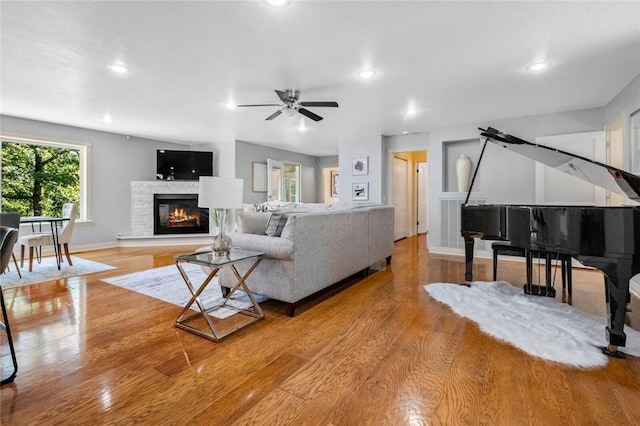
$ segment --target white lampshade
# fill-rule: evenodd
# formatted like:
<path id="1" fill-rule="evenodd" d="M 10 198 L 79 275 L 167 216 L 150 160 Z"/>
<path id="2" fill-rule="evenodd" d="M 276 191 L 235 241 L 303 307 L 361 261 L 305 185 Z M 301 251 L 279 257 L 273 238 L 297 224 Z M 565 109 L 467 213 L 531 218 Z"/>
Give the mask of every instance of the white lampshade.
<path id="1" fill-rule="evenodd" d="M 243 179 L 206 176 L 202 176 L 199 180 L 198 206 L 206 208 L 229 209 L 242 207 L 243 193 Z"/>

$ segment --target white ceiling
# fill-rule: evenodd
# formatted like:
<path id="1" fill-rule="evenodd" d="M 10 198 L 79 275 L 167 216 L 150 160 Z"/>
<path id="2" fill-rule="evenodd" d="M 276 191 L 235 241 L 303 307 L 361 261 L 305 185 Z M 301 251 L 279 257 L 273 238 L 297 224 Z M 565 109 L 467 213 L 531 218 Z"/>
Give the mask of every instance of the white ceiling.
<path id="1" fill-rule="evenodd" d="M 295 1 L 287 8 L 275 9 L 260 1 L 208 2 L 115 1 L 111 2 L 15 2 L 1 1 L 1 114 L 188 144 L 242 140 L 315 155 L 336 155 L 339 141 L 355 140 L 359 137 L 419 132 L 442 126 L 604 106 L 640 72 L 640 2 L 569 2 Z M 225 103 L 279 103 L 273 89 L 299 88 L 302 100 L 335 100 L 340 108 L 308 108 L 325 119 L 317 123 L 301 116 L 264 121 L 276 107 L 226 109 Z M 545 73 L 526 72 L 526 67 L 539 58 L 553 63 Z M 356 72 L 366 66 L 377 70 L 377 76 L 368 82 L 357 79 Z M 120 60 L 131 70 L 127 75 L 116 75 L 106 66 Z M 418 111 L 414 116 L 405 115 L 410 106 Z M 111 124 L 102 122 L 105 113 L 112 116 Z M 301 121 L 307 126 L 305 132 L 298 129 Z"/>

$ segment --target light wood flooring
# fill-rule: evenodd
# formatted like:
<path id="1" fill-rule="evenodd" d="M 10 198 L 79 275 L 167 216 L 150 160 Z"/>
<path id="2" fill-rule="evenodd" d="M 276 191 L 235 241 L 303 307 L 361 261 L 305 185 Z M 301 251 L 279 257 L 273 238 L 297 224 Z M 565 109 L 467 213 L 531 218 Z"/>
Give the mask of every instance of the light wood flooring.
<path id="1" fill-rule="evenodd" d="M 95 424 L 204 425 L 256 424 L 261 425 L 561 425 L 640 424 L 640 358 L 610 359 L 606 368 L 578 369 L 540 360 L 482 333 L 475 324 L 452 313 L 449 308 L 429 298 L 421 285 L 434 282 L 463 283 L 464 257 L 428 254 L 423 236 L 397 241 L 391 267 L 382 266 L 366 278 L 353 277 L 341 291 L 321 296 L 300 307 L 293 318 L 285 316 L 285 306 L 272 300 L 262 304 L 267 319 L 255 323 L 217 344 L 172 326 L 181 308 L 103 282 L 99 279 L 171 264 L 173 255 L 190 251 L 197 247 L 117 248 L 80 253 L 75 255 L 118 267 L 114 270 L 53 282 L 4 290 L 18 352 L 19 370 L 15 383 L 1 388 L 1 425 Z M 575 269 L 573 305 L 581 310 L 605 316 L 602 276 L 598 271 Z M 524 263 L 501 260 L 499 278 L 520 284 L 524 278 Z M 490 260 L 476 259 L 474 280 L 491 280 Z M 640 304 L 634 296 L 629 323 L 640 330 Z M 5 335 L 1 332 L 3 376 L 10 362 Z"/>

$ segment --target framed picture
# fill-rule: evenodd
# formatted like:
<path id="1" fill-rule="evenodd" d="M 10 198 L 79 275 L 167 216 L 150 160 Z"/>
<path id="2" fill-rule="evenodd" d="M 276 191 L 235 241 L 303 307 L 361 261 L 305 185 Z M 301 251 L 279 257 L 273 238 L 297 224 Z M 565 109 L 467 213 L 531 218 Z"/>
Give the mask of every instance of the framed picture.
<path id="1" fill-rule="evenodd" d="M 339 195 L 338 189 L 339 183 L 339 172 L 335 171 L 331 171 L 331 197 L 338 197 Z"/>
<path id="2" fill-rule="evenodd" d="M 356 158 L 352 160 L 352 175 L 367 175 L 368 173 L 368 157 L 364 157 L 362 158 Z"/>
<path id="3" fill-rule="evenodd" d="M 352 200 L 357 201 L 365 201 L 369 199 L 368 192 L 368 182 L 366 183 L 353 183 L 352 186 Z"/>
<path id="4" fill-rule="evenodd" d="M 267 192 L 267 164 L 265 163 L 252 162 L 252 192 Z"/>

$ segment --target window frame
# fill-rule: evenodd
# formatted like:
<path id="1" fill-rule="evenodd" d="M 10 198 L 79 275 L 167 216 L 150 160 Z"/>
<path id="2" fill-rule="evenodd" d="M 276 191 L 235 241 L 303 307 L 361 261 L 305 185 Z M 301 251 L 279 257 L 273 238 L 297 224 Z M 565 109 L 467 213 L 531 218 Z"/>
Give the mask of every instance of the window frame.
<path id="1" fill-rule="evenodd" d="M 79 209 L 80 215 L 75 222 L 92 222 L 91 199 L 91 143 L 61 141 L 55 140 L 18 136 L 2 133 L 0 133 L 0 140 L 13 143 L 51 147 L 78 150 L 79 152 L 79 182 L 80 186 L 79 201 Z"/>

